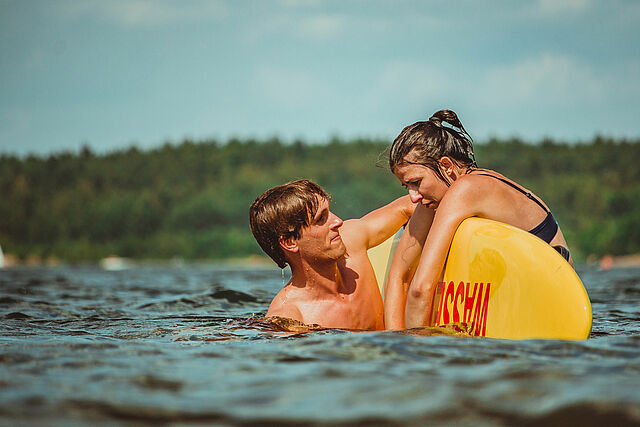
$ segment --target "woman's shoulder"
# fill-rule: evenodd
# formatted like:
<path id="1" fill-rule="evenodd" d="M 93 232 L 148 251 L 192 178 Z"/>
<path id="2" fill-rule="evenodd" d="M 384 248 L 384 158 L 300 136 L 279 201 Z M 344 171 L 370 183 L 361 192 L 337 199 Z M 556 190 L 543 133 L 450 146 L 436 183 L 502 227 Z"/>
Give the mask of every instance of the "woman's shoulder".
<path id="1" fill-rule="evenodd" d="M 491 188 L 497 185 L 504 185 L 505 182 L 511 185 L 518 185 L 518 184 L 507 178 L 500 173 L 489 169 L 475 169 L 461 176 L 451 185 L 451 189 L 455 186 L 461 189 L 458 191 L 469 190 L 474 190 L 476 191 L 481 188 Z"/>
<path id="2" fill-rule="evenodd" d="M 492 185 L 493 181 L 496 181 L 496 178 L 505 179 L 502 175 L 494 171 L 486 169 L 477 170 L 461 175 L 451 184 L 450 189 L 456 192 L 472 191 L 476 192 L 481 188 Z"/>
<path id="3" fill-rule="evenodd" d="M 464 176 L 469 177 L 469 181 L 475 184 L 484 186 L 491 191 L 495 189 L 505 190 L 508 192 L 514 189 L 523 194 L 529 194 L 531 191 L 517 182 L 493 170 L 485 169 L 477 169 L 469 173 Z"/>
<path id="4" fill-rule="evenodd" d="M 465 174 L 458 177 L 451 185 L 445 197 L 448 199 L 448 204 L 452 204 L 459 207 L 464 206 L 472 210 L 483 204 L 495 194 L 495 186 L 498 181 L 495 177 L 503 177 L 491 170 L 481 170 L 481 172 L 476 172 Z M 494 178 L 488 176 L 490 173 Z"/>

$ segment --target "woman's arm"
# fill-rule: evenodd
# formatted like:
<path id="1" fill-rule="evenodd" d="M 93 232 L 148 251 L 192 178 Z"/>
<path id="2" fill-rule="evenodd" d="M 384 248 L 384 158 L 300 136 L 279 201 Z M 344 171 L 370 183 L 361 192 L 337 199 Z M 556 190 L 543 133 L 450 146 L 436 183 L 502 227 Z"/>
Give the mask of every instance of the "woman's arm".
<path id="1" fill-rule="evenodd" d="M 407 195 L 399 198 L 386 205 L 379 208 L 367 214 L 359 219 L 346 220 L 340 230 L 342 236 L 348 240 L 352 246 L 363 247 L 367 250 L 380 244 L 395 234 L 411 217 L 416 206 Z"/>
<path id="2" fill-rule="evenodd" d="M 477 214 L 477 205 L 479 198 L 479 193 L 468 183 L 464 185 L 461 181 L 450 188 L 440 204 L 433 220 L 433 224 L 429 232 L 407 295 L 405 315 L 405 328 L 425 326 L 429 324 L 436 285 L 442 273 L 450 245 L 457 228 L 463 220 Z"/>
<path id="3" fill-rule="evenodd" d="M 415 210 L 399 242 L 394 255 L 385 284 L 384 293 L 384 320 L 386 329 L 404 329 L 404 323 L 406 298 L 408 288 L 420 258 L 426 238 L 434 218 L 434 211 L 419 204 Z"/>

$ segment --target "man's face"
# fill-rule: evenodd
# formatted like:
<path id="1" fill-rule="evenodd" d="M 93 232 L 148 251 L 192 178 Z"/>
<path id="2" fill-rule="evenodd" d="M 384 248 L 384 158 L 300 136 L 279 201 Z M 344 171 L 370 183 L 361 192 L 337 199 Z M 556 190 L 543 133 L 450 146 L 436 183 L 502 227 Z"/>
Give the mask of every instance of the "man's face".
<path id="1" fill-rule="evenodd" d="M 339 229 L 342 225 L 343 221 L 329 210 L 329 203 L 326 199 L 318 197 L 319 207 L 313 218 L 311 218 L 310 225 L 301 230 L 301 237 L 296 241 L 302 257 L 310 261 L 317 260 L 337 260 L 346 254 L 346 248 L 339 233 Z"/>

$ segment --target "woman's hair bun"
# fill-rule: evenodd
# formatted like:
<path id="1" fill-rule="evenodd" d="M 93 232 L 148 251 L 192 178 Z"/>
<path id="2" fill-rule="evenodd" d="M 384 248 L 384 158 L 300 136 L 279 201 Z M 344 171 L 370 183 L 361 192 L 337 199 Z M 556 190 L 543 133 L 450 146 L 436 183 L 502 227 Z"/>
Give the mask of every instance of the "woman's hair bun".
<path id="1" fill-rule="evenodd" d="M 437 111 L 433 114 L 429 120 L 435 123 L 440 124 L 440 122 L 445 122 L 461 130 L 468 135 L 468 134 L 464 128 L 457 115 L 454 111 L 446 109 Z"/>

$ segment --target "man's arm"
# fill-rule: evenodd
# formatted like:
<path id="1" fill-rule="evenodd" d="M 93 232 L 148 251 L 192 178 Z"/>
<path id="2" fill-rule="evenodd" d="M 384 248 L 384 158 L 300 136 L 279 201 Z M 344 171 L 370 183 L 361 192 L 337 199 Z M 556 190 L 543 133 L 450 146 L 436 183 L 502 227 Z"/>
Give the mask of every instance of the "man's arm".
<path id="1" fill-rule="evenodd" d="M 367 214 L 359 219 L 354 219 L 345 221 L 340 233 L 347 237 L 351 243 L 366 247 L 364 249 L 369 249 L 382 243 L 397 232 L 401 227 L 408 222 L 412 215 L 416 205 L 412 203 L 408 195 L 396 199 L 390 203 Z"/>

